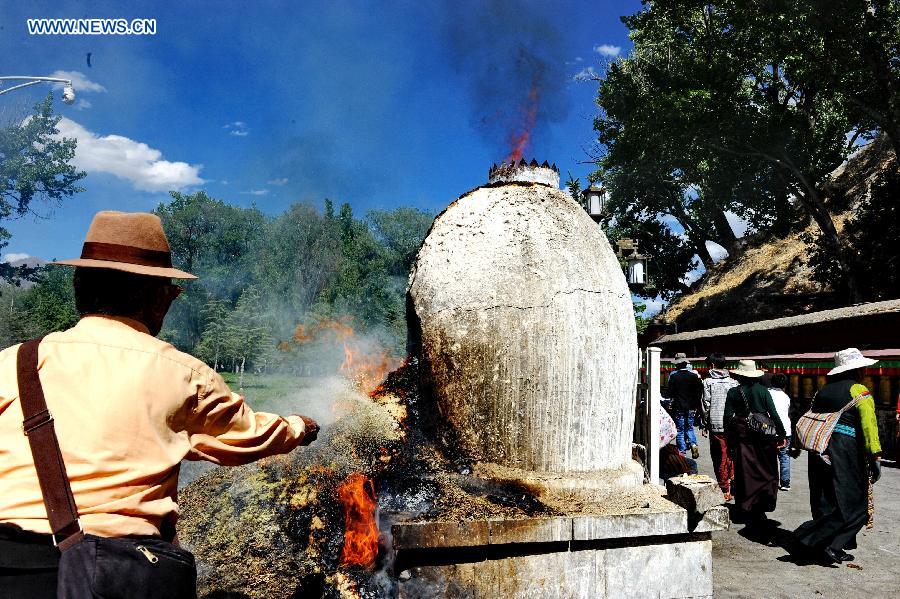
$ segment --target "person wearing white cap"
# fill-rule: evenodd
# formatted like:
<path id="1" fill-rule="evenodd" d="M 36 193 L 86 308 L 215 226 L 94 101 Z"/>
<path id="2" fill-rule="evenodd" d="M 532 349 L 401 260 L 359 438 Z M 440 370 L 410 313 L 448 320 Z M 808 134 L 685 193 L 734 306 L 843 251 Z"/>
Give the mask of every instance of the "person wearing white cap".
<path id="1" fill-rule="evenodd" d="M 754 360 L 740 360 L 737 368 L 730 371 L 739 384 L 727 391 L 723 421 L 728 437 L 727 444 L 733 455 L 735 476 L 732 488 L 736 505 L 746 518 L 748 530 L 768 543 L 775 528 L 765 514 L 774 510 L 776 506 L 779 478 L 777 449 L 785 445 L 787 432 L 769 392 L 759 381 L 765 372 L 757 368 Z M 753 429 L 754 421 L 759 421 L 761 417 L 768 423 L 768 429 L 774 428 L 773 434 L 763 434 Z"/>
<path id="2" fill-rule="evenodd" d="M 873 483 L 880 479 L 880 445 L 873 397 L 865 386 L 859 383 L 864 368 L 875 364 L 878 360 L 867 358 L 855 347 L 836 352 L 834 359 L 835 367 L 828 373 L 829 381 L 816 395 L 810 411 L 816 414 L 842 412 L 828 442 L 824 457 L 814 452 L 809 452 L 810 503 L 814 511 L 813 518 L 796 529 L 795 536 L 802 546 L 815 557 L 829 564 L 854 560 L 853 556 L 844 550 L 855 548 L 856 535 L 868 520 L 868 486 L 870 476 Z"/>

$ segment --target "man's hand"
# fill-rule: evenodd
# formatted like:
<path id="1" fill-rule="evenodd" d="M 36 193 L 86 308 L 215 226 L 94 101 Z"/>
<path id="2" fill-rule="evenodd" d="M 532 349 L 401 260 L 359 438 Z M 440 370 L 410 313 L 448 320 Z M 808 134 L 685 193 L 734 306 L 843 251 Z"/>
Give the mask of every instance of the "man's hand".
<path id="1" fill-rule="evenodd" d="M 778 442 L 777 447 L 779 449 L 781 449 L 787 446 L 788 443 L 786 438 L 783 438 Z"/>
<path id="2" fill-rule="evenodd" d="M 300 415 L 295 415 L 303 420 L 305 427 L 305 433 L 301 443 L 302 446 L 307 446 L 316 440 L 320 427 L 314 420 L 308 417 Z"/>

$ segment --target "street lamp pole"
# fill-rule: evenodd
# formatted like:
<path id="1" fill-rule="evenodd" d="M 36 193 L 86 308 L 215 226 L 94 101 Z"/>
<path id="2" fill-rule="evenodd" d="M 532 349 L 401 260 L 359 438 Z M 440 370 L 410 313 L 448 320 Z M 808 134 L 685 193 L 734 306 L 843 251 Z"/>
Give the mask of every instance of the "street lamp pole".
<path id="1" fill-rule="evenodd" d="M 15 76 L 0 76 L 0 85 L 5 81 L 24 81 L 26 82 L 4 89 L 0 89 L 0 95 L 13 91 L 34 85 L 47 82 L 64 84 L 62 99 L 67 104 L 72 104 L 75 100 L 75 93 L 71 80 L 59 78 L 47 77 Z"/>

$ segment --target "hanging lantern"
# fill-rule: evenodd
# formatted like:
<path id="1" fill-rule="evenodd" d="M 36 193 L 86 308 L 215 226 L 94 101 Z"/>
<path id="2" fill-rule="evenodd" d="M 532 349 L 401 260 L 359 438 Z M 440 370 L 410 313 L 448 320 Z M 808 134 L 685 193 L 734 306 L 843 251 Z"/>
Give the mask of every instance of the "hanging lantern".
<path id="1" fill-rule="evenodd" d="M 599 222 L 606 214 L 606 206 L 608 199 L 608 193 L 604 187 L 592 184 L 582 192 L 582 199 L 584 207 L 588 213 L 595 222 Z"/>
<path id="2" fill-rule="evenodd" d="M 626 257 L 627 267 L 627 281 L 630 286 L 637 286 L 644 287 L 647 283 L 647 271 L 648 261 L 647 256 L 638 253 L 634 253 Z"/>
<path id="3" fill-rule="evenodd" d="M 618 251 L 617 254 L 625 263 L 626 278 L 628 286 L 634 290 L 640 290 L 647 286 L 648 282 L 648 256 L 644 255 L 639 252 L 637 242 L 631 239 L 623 238 L 617 242 Z"/>

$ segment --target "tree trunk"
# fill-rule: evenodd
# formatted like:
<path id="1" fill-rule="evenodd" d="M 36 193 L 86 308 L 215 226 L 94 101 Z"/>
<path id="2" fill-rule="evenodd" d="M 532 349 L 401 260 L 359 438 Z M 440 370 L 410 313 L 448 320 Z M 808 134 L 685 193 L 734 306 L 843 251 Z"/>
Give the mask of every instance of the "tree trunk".
<path id="1" fill-rule="evenodd" d="M 717 237 L 714 241 L 718 243 L 728 251 L 729 255 L 733 254 L 737 244 L 738 238 L 730 224 L 724 211 L 714 206 L 712 209 L 713 222 L 716 229 Z"/>
<path id="2" fill-rule="evenodd" d="M 245 360 L 246 360 L 245 356 L 242 356 L 239 369 L 240 374 L 239 377 L 239 390 L 243 390 L 243 382 L 245 366 Z"/>

